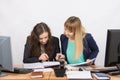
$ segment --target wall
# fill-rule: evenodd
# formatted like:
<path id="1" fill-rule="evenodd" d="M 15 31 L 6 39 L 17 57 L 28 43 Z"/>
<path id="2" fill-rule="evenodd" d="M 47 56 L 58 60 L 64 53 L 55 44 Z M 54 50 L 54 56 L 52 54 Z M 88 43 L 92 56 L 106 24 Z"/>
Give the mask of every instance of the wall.
<path id="1" fill-rule="evenodd" d="M 98 55 L 96 60 L 96 64 L 101 65 L 105 64 L 104 63 L 104 59 L 106 42 L 106 33 L 107 29 L 115 28 L 120 28 L 120 5 L 120 1 L 118 0 L 0 0 L 0 35 L 9 36 L 11 37 L 12 49 L 13 58 L 14 64 L 18 64 L 22 63 L 24 49 L 24 45 L 26 41 L 26 38 L 30 33 L 36 23 L 42 22 L 46 22 L 50 27 L 53 35 L 59 37 L 61 33 L 63 33 L 64 30 L 63 27 L 65 20 L 70 16 L 78 16 L 81 20 L 87 32 L 93 33 L 92 34 L 98 45 L 100 50 L 99 55 Z"/>

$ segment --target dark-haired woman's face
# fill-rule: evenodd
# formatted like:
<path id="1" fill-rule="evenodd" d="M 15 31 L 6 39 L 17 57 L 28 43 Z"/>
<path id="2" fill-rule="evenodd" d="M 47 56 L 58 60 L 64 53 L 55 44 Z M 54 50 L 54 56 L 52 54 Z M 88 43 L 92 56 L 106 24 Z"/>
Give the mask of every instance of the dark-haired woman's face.
<path id="1" fill-rule="evenodd" d="M 47 43 L 49 38 L 48 33 L 49 32 L 45 32 L 40 35 L 39 36 L 39 40 L 42 45 L 48 44 Z"/>

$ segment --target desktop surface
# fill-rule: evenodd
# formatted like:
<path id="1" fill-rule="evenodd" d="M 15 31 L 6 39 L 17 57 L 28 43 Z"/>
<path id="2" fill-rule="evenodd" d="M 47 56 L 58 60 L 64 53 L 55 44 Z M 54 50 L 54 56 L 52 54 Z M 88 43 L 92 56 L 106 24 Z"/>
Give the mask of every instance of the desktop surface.
<path id="1" fill-rule="evenodd" d="M 24 74 L 10 73 L 6 73 L 4 74 L 8 74 L 8 76 L 2 77 L 0 77 L 0 80 L 7 80 L 5 79 L 10 80 L 48 80 L 50 75 L 50 72 L 47 72 L 43 73 L 44 77 L 42 78 L 33 78 L 35 79 L 31 78 L 31 73 Z"/>
<path id="2" fill-rule="evenodd" d="M 54 71 L 50 71 L 52 72 L 43 72 L 43 76 L 45 77 L 41 78 L 34 78 L 34 79 L 30 77 L 31 75 L 31 73 L 23 74 L 9 73 L 5 73 L 9 75 L 8 76 L 2 77 L 0 77 L 0 80 L 4 80 L 8 79 L 9 80 L 9 79 L 14 80 L 67 80 L 66 74 L 64 77 L 56 77 Z M 120 80 L 120 75 L 117 75 L 113 76 L 109 75 L 111 79 L 112 80 Z M 95 67 L 97 66 L 92 66 L 92 68 L 96 68 L 100 66 Z M 94 76 L 93 79 L 93 80 L 97 80 Z"/>

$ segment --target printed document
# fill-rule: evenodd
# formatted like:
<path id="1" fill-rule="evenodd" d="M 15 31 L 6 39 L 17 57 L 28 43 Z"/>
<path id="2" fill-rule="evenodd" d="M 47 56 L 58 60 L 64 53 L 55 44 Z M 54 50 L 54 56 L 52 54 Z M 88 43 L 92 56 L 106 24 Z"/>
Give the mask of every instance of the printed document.
<path id="1" fill-rule="evenodd" d="M 70 64 L 68 65 L 73 66 L 84 66 L 90 63 L 91 62 L 92 62 L 97 58 L 93 58 L 95 59 L 92 59 L 88 61 L 80 63 Z"/>
<path id="2" fill-rule="evenodd" d="M 92 79 L 91 72 L 89 71 L 66 71 L 66 75 L 68 79 Z"/>
<path id="3" fill-rule="evenodd" d="M 43 68 L 48 67 L 56 66 L 60 65 L 60 62 L 56 61 L 45 61 L 47 62 L 43 62 L 31 63 L 25 63 L 23 64 L 24 68 L 33 69 Z"/>

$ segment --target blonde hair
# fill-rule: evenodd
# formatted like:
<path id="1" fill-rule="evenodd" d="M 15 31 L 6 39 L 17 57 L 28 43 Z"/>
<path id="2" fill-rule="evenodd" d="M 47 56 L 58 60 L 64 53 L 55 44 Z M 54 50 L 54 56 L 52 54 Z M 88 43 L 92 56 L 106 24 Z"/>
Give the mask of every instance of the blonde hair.
<path id="1" fill-rule="evenodd" d="M 85 34 L 85 30 L 81 23 L 80 19 L 78 17 L 72 16 L 70 17 L 69 17 L 66 21 L 64 25 L 65 28 L 69 30 L 69 31 L 74 33 L 75 45 L 75 50 L 74 59 L 77 59 L 83 51 L 83 37 L 84 39 L 86 32 Z"/>

